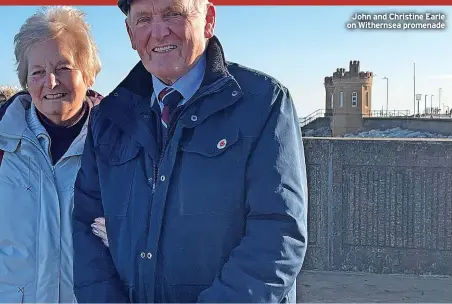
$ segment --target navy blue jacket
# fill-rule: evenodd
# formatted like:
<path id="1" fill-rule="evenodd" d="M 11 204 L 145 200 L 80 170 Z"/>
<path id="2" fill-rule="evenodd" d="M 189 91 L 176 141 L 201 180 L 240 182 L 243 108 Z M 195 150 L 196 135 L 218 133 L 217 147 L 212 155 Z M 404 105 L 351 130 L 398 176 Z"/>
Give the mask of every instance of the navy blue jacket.
<path id="1" fill-rule="evenodd" d="M 200 88 L 184 108 L 164 150 L 159 151 L 156 131 L 160 123 L 158 116 L 151 111 L 152 79 L 141 63 L 137 64 L 124 81 L 93 110 L 83 158 L 75 188 L 75 203 L 73 213 L 74 268 L 75 294 L 79 302 L 295 302 L 296 278 L 302 266 L 307 246 L 307 191 L 304 152 L 296 111 L 288 90 L 274 79 L 260 72 L 226 61 L 219 40 L 214 36 L 206 49 L 206 73 Z M 105 216 L 110 249 L 91 233 L 91 222 L 99 216 Z"/>

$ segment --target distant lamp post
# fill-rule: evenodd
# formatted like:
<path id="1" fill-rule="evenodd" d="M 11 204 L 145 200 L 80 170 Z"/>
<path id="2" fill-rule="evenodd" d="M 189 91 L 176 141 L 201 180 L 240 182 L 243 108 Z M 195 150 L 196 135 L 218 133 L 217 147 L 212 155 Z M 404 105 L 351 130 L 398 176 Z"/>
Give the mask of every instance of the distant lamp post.
<path id="1" fill-rule="evenodd" d="M 431 108 L 430 106 L 431 110 L 431 114 L 433 117 L 433 95 L 434 97 L 433 93 L 431 96 Z"/>
<path id="2" fill-rule="evenodd" d="M 427 96 L 429 95 L 425 94 L 424 99 L 425 104 L 424 107 L 425 107 L 424 114 L 426 118 L 428 113 L 427 108 Z"/>
<path id="3" fill-rule="evenodd" d="M 383 77 L 384 80 L 386 80 L 386 116 L 388 116 L 388 99 L 389 101 L 388 94 L 388 81 L 389 81 L 387 77 Z"/>
<path id="4" fill-rule="evenodd" d="M 416 112 L 416 81 L 416 63 L 414 60 L 413 65 L 413 90 L 414 106 L 414 111 L 413 115 L 415 116 Z"/>
<path id="5" fill-rule="evenodd" d="M 420 117 L 420 107 L 419 103 L 422 98 L 422 94 L 416 94 L 415 96 L 417 103 L 418 113 L 417 111 L 417 116 Z M 416 112 L 415 111 L 414 116 L 416 116 Z"/>
<path id="6" fill-rule="evenodd" d="M 439 107 L 437 108 L 441 109 L 441 98 L 442 88 L 439 88 L 439 98 L 438 96 L 439 100 L 438 103 L 439 101 Z"/>

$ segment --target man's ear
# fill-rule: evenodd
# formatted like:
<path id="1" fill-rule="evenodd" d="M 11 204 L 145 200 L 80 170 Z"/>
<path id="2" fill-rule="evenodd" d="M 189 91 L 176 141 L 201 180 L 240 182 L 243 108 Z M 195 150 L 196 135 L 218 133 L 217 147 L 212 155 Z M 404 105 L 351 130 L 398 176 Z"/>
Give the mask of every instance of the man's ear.
<path id="1" fill-rule="evenodd" d="M 135 46 L 133 33 L 131 27 L 130 27 L 128 22 L 128 18 L 126 18 L 125 21 L 125 23 L 127 31 L 131 44 L 132 48 L 135 50 L 136 50 L 136 46 Z"/>
<path id="2" fill-rule="evenodd" d="M 205 38 L 208 39 L 213 37 L 214 33 L 215 24 L 216 12 L 215 8 L 213 4 L 209 3 L 208 5 L 206 17 L 205 34 Z"/>

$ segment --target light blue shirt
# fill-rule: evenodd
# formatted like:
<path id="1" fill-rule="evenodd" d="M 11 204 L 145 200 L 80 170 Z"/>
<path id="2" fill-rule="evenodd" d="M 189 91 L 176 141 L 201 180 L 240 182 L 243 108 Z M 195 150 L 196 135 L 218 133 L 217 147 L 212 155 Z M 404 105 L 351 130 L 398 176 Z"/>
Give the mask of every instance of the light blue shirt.
<path id="1" fill-rule="evenodd" d="M 173 85 L 168 87 L 173 88 L 180 92 L 183 97 L 178 106 L 185 104 L 196 92 L 199 88 L 201 84 L 204 77 L 206 65 L 206 61 L 205 54 L 203 54 L 195 65 L 184 75 L 176 81 Z M 156 96 L 164 89 L 169 86 L 160 81 L 156 76 L 152 75 L 153 84 L 154 90 L 153 99 L 151 100 L 156 100 Z M 161 111 L 163 108 L 163 103 L 159 101 L 160 109 Z"/>

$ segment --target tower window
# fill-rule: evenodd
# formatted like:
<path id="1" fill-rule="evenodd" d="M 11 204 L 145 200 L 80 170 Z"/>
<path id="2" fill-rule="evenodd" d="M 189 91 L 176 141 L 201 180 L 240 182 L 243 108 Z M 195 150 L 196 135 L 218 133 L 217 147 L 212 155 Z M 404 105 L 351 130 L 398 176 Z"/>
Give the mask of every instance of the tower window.
<path id="1" fill-rule="evenodd" d="M 352 100 L 351 98 L 352 106 L 353 107 L 357 107 L 357 94 L 358 93 L 354 92 L 352 94 Z"/>
<path id="2" fill-rule="evenodd" d="M 333 108 L 334 102 L 334 93 L 331 93 L 331 97 L 330 100 L 331 104 L 331 108 Z"/>
<path id="3" fill-rule="evenodd" d="M 343 107 L 343 93 L 341 90 L 340 95 L 340 107 Z"/>

